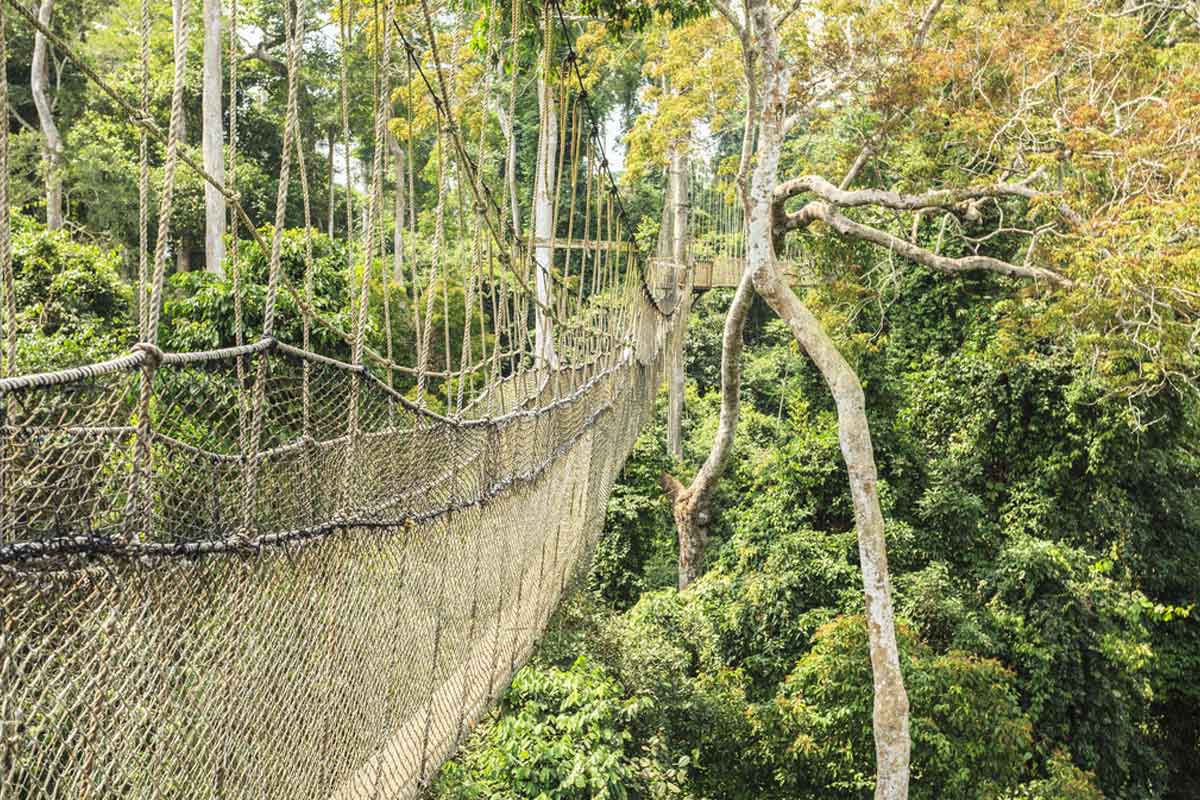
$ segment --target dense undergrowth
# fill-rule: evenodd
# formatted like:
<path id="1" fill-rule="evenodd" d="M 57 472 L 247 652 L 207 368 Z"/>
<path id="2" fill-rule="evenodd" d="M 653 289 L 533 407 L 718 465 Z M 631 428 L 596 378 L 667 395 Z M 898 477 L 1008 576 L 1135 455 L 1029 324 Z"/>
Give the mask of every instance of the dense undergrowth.
<path id="1" fill-rule="evenodd" d="M 912 706 L 913 798 L 1038 798 L 1048 800 L 1191 798 L 1200 790 L 1200 621 L 1192 609 L 1200 582 L 1200 457 L 1195 400 L 1168 392 L 1132 401 L 1109 391 L 1084 357 L 1040 337 L 1014 310 L 1025 303 L 1015 286 L 989 277 L 950 285 L 913 270 L 902 274 L 885 316 L 867 309 L 840 324 L 841 343 L 864 378 L 880 467 L 905 675 Z M 871 685 L 853 526 L 835 420 L 823 386 L 777 321 L 758 308 L 748 335 L 743 412 L 734 465 L 720 489 L 707 572 L 683 595 L 674 586 L 674 533 L 656 477 L 669 463 L 660 421 L 642 435 L 610 502 L 606 527 L 589 573 L 562 607 L 537 655 L 435 783 L 438 798 L 868 798 L 872 791 Z M 713 291 L 698 301 L 690 327 L 687 464 L 700 463 L 715 429 L 720 327 L 728 295 Z"/>

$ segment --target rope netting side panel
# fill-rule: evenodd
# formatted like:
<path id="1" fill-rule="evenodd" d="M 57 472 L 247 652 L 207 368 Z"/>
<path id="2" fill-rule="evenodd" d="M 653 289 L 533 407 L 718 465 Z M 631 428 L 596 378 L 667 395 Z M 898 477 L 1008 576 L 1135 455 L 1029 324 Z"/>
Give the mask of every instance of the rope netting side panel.
<path id="1" fill-rule="evenodd" d="M 253 351 L 245 381 L 264 374 L 265 412 L 254 489 L 251 539 L 219 533 L 238 529 L 244 499 L 237 399 L 238 354 L 199 358 L 165 355 L 154 371 L 149 470 L 133 481 L 141 357 L 45 382 L 5 384 L 4 461 L 19 481 L 7 489 L 25 535 L 0 542 L 0 614 L 6 637 L 4 692 L 15 736 L 6 737 L 0 791 L 4 797 L 361 798 L 416 796 L 526 660 L 572 575 L 585 563 L 602 524 L 609 491 L 649 412 L 661 377 L 658 355 L 643 364 L 631 347 L 599 364 L 572 391 L 534 411 L 517 411 L 495 419 L 453 421 L 413 407 L 363 370 L 278 345 Z M 346 436 L 347 393 L 358 392 L 359 436 Z M 304 415 L 301 390 L 306 370 L 312 394 Z M 649 338 L 661 343 L 668 325 L 658 320 Z M 344 496 L 346 468 L 357 476 Z M 148 505 L 129 495 L 139 485 Z"/>
<path id="2" fill-rule="evenodd" d="M 679 284 L 679 265 L 641 256 L 603 151 L 601 121 L 590 107 L 562 9 L 546 4 L 541 22 L 549 44 L 556 17 L 566 40 L 569 76 L 544 103 L 559 122 L 543 125 L 544 217 L 541 231 L 513 225 L 489 186 L 500 174 L 483 149 L 484 127 L 468 138 L 452 91 L 459 38 L 445 29 L 448 9 L 384 1 L 371 28 L 346 3 L 339 6 L 341 60 L 370 31 L 378 39 L 370 194 L 356 200 L 346 184 L 346 276 L 353 329 L 346 332 L 314 309 L 312 219 L 297 96 L 304 53 L 304 19 L 281 3 L 289 91 L 273 230 L 259 231 L 232 189 L 202 170 L 179 122 L 188 47 L 186 3 L 173 3 L 171 124 L 147 114 L 144 63 L 142 98 L 126 97 L 17 0 L 0 0 L 0 35 L 7 17 L 47 37 L 139 131 L 144 179 L 147 147 L 164 147 L 172 166 L 159 193 L 157 249 L 139 236 L 138 342 L 126 356 L 58 372 L 24 376 L 16 360 L 11 247 L 0 226 L 0 274 L 6 342 L 0 389 L 0 798 L 404 798 L 416 796 L 526 661 L 567 585 L 589 560 L 616 476 L 653 409 L 665 357 L 687 320 L 666 298 Z M 230 267 L 235 288 L 248 278 L 237 258 L 239 230 L 269 257 L 261 330 L 246 330 L 236 288 L 234 346 L 202 352 L 164 353 L 158 341 L 175 162 L 225 194 L 234 223 Z M 384 141 L 392 98 L 406 97 L 407 159 L 413 161 L 413 87 L 433 102 L 437 230 L 432 247 L 417 247 L 413 163 L 408 164 L 409 221 L 396 213 L 397 269 L 373 279 L 372 258 L 385 264 Z M 305 275 L 299 287 L 281 266 L 281 240 L 291 174 L 303 195 Z M 393 362 L 391 291 L 407 298 L 416 348 L 411 364 Z M 286 292 L 302 322 L 300 342 L 276 341 L 279 292 Z M 351 148 L 344 70 L 339 94 L 345 155 Z M 450 284 L 461 294 L 462 331 L 450 331 Z M 318 329 L 343 360 L 312 351 Z M 148 54 L 151 18 L 143 16 L 140 53 Z M 0 137 L 0 190 L 7 174 L 6 138 Z M 143 231 L 152 211 L 146 189 L 139 208 Z M 8 220 L 7 191 L 0 192 L 0 220 Z M 504 47 L 489 26 L 488 52 Z M 230 42 L 239 38 L 232 5 Z"/>

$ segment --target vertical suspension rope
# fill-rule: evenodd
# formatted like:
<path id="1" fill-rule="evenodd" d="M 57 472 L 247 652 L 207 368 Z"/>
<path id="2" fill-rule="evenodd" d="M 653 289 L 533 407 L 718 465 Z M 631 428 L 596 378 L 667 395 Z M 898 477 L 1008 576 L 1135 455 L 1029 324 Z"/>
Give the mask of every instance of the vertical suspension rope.
<path id="1" fill-rule="evenodd" d="M 152 432 L 150 416 L 154 377 L 158 364 L 157 340 L 165 273 L 166 249 L 169 236 L 179 144 L 183 122 L 182 99 L 186 64 L 188 21 L 182 0 L 174 0 L 172 9 L 174 70 L 170 120 L 163 174 L 152 281 L 145 325 L 142 331 L 143 349 L 146 355 L 141 372 L 131 487 L 133 525 L 139 526 L 136 535 L 141 539 L 150 534 L 152 526 L 151 477 L 151 442 Z M 144 283 L 138 288 L 143 297 L 147 288 Z"/>
<path id="2" fill-rule="evenodd" d="M 444 206 L 446 190 L 444 172 L 444 152 L 442 142 L 442 131 L 440 125 L 436 132 L 435 149 L 437 161 L 437 171 L 438 197 L 435 212 L 435 230 L 433 251 L 428 272 L 429 279 L 425 292 L 424 326 L 420 336 L 420 344 L 418 352 L 418 382 L 416 398 L 417 405 L 421 405 L 426 391 L 430 344 L 436 283 L 442 252 L 442 242 L 444 231 Z"/>
<path id="3" fill-rule="evenodd" d="M 413 124 L 413 85 L 412 62 L 411 58 L 406 60 L 406 83 L 407 99 L 405 111 L 406 121 L 406 139 L 407 161 L 406 170 L 408 183 L 409 235 L 403 240 L 405 245 L 416 236 L 416 224 L 415 165 L 413 150 L 414 129 Z M 418 350 L 421 346 L 421 334 L 422 330 L 420 306 L 420 295 L 416 244 L 414 240 L 410 260 L 411 310 Z"/>
<path id="4" fill-rule="evenodd" d="M 284 0 L 284 26 L 287 45 L 287 106 L 283 131 L 280 168 L 276 198 L 276 211 L 268 265 L 267 287 L 265 291 L 262 334 L 265 339 L 273 336 L 278 292 L 280 283 L 282 239 L 290 180 L 293 134 L 298 124 L 298 63 L 300 43 L 291 0 Z M 243 501 L 243 517 L 239 534 L 243 539 L 250 538 L 256 526 L 257 484 L 261 437 L 267 401 L 266 388 L 269 372 L 270 352 L 262 351 L 257 354 L 257 368 L 255 378 L 248 461 L 244 462 Z"/>
<path id="5" fill-rule="evenodd" d="M 310 187 L 298 108 L 293 124 L 293 138 L 302 193 L 304 230 L 304 272 L 302 289 L 306 303 L 311 307 L 314 302 L 314 259 L 313 238 L 314 230 L 312 218 Z M 306 485 L 313 485 L 311 444 L 313 439 L 312 435 L 311 362 L 305 358 L 302 362 L 302 401 L 301 418 L 303 445 L 302 467 Z M 311 350 L 311 321 L 309 315 L 301 314 L 302 348 L 307 351 Z M 297 13 L 295 21 L 296 37 L 302 47 L 304 33 L 303 16 Z M 314 509 L 312 495 L 306 492 L 304 498 L 310 522 L 314 521 L 313 515 Z"/>
<path id="6" fill-rule="evenodd" d="M 0 358 L 0 376 L 9 377 L 15 373 L 17 338 L 11 231 L 9 185 L 9 128 L 6 120 L 0 127 L 0 291 L 3 295 L 1 306 L 3 311 L 4 345 Z M 5 452 L 0 455 L 0 541 L 7 541 L 13 515 L 8 495 L 9 472 L 10 468 L 8 454 L 11 437 L 10 433 L 4 437 Z M 9 777 L 10 748 L 15 746 L 15 732 L 11 733 L 6 729 L 10 717 L 5 707 L 0 709 L 0 743 L 4 756 L 0 769 L 0 786 Z M 6 13 L 0 5 L 0 64 L 7 65 Z M 0 65 L 0 107 L 8 111 L 8 91 L 7 70 Z M 5 423 L 10 426 L 15 424 L 15 404 L 7 397 L 4 409 Z M 10 647 L 0 647 L 5 662 L 0 672 L 0 678 L 7 679 L 10 659 Z M 0 644 L 7 644 L 9 622 L 5 621 L 0 629 Z"/>
<path id="7" fill-rule="evenodd" d="M 173 0 L 174 48 L 174 72 L 169 134 L 164 164 L 157 233 L 155 248 L 151 289 L 144 340 L 151 344 L 157 344 L 168 243 L 173 206 L 176 172 L 178 161 L 179 140 L 183 134 L 183 93 L 185 84 L 188 26 L 188 19 L 183 0 Z"/>
<path id="8" fill-rule="evenodd" d="M 238 121 L 237 94 L 240 43 L 238 37 L 239 17 L 239 0 L 230 0 L 229 40 L 228 44 L 229 100 L 229 163 L 225 178 L 228 190 L 232 196 L 237 197 Z M 241 347 L 244 343 L 245 333 L 242 293 L 242 266 L 240 256 L 240 216 L 235 210 L 230 216 L 230 261 L 233 295 L 234 329 L 235 346 Z M 237 385 L 236 394 L 238 417 L 239 454 L 242 460 L 243 469 L 247 468 L 249 457 L 249 410 L 246 394 L 246 377 L 248 361 L 246 356 L 239 356 L 235 361 Z"/>
<path id="9" fill-rule="evenodd" d="M 139 208 L 138 297 L 137 307 L 139 339 L 145 341 L 147 337 L 148 315 L 148 299 L 145 294 L 148 269 L 149 229 L 149 138 L 145 128 L 139 128 L 139 169 L 138 186 Z M 140 9 L 139 47 L 140 65 L 140 109 L 143 119 L 149 120 L 150 66 L 149 40 L 151 22 L 149 0 L 141 0 Z"/>
<path id="10" fill-rule="evenodd" d="M 4 348 L 0 360 L 0 376 L 9 377 L 15 368 L 16 328 L 10 221 L 9 172 L 9 136 L 8 123 L 6 118 L 0 126 L 0 290 L 3 294 L 2 300 L 4 336 Z M 18 742 L 16 711 L 11 690 L 0 691 L 0 786 L 9 786 Z M 9 637 L 14 636 L 17 622 L 12 614 L 6 614 L 0 620 L 0 685 L 7 687 L 15 685 L 15 659 Z M 0 541 L 8 541 L 12 515 L 8 495 L 9 451 L 10 435 L 4 436 L 4 452 L 0 454 Z M 7 116 L 8 103 L 6 12 L 0 3 L 0 106 Z M 13 404 L 6 401 L 4 412 L 6 426 L 14 425 Z"/>

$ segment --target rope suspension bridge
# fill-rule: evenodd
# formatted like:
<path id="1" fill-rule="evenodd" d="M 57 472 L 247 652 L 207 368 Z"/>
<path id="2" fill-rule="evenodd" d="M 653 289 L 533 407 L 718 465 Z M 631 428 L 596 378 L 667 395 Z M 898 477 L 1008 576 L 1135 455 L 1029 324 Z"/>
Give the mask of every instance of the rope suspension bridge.
<path id="1" fill-rule="evenodd" d="M 0 126 L 0 253 L 5 329 L 0 411 L 0 796 L 6 798 L 403 798 L 417 795 L 525 662 L 572 576 L 586 563 L 619 470 L 653 407 L 668 353 L 679 348 L 691 284 L 669 234 L 660 237 L 659 258 L 646 258 L 632 237 L 561 10 L 547 3 L 541 13 L 547 53 L 565 51 L 558 95 L 542 115 L 535 193 L 549 194 L 549 215 L 521 233 L 488 188 L 503 179 L 482 141 L 469 142 L 451 89 L 457 57 L 425 1 L 403 14 L 387 0 L 371 19 L 375 68 L 371 181 L 357 219 L 349 186 L 346 194 L 352 329 L 344 330 L 316 310 L 309 177 L 297 99 L 302 75 L 303 20 L 283 1 L 288 87 L 275 226 L 258 228 L 240 202 L 232 163 L 223 182 L 205 173 L 181 135 L 189 33 L 185 3 L 174 0 L 172 109 L 165 126 L 148 112 L 151 15 L 143 2 L 141 97 L 125 97 L 17 0 L 0 0 L 0 57 L 5 24 L 40 32 L 102 91 L 141 137 L 138 340 L 128 353 L 97 363 L 26 375 L 19 364 L 9 210 L 7 126 Z M 237 340 L 233 346 L 198 352 L 165 352 L 158 344 L 176 173 L 191 168 L 222 193 L 231 208 L 229 251 Z M 398 253 L 386 251 L 385 142 L 395 93 L 423 92 L 436 110 L 437 201 L 432 245 L 418 251 L 409 225 Z M 261 330 L 244 325 L 239 242 L 244 235 L 269 256 Z M 284 208 L 298 185 L 306 219 L 304 276 L 294 281 L 281 266 Z M 392 292 L 398 292 L 412 316 L 416 363 L 395 362 Z M 341 116 L 345 144 L 350 143 L 345 61 L 354 23 L 343 6 Z M 299 341 L 277 338 L 284 294 L 299 316 Z M 164 148 L 157 210 L 150 201 L 148 152 Z M 451 330 L 447 284 L 462 287 L 463 327 Z M 503 59 L 498 13 L 489 10 L 487 55 Z M 731 232 L 741 225 L 710 196 L 707 218 Z M 230 162 L 239 155 L 236 103 L 227 123 Z M 337 352 L 317 352 L 317 331 L 341 345 Z M 710 259 L 737 257 L 728 242 L 711 247 Z M 230 46 L 230 96 L 238 90 L 237 58 Z M 231 43 L 238 34 L 237 2 L 230 7 Z M 383 316 L 383 336 L 371 331 L 371 314 Z"/>

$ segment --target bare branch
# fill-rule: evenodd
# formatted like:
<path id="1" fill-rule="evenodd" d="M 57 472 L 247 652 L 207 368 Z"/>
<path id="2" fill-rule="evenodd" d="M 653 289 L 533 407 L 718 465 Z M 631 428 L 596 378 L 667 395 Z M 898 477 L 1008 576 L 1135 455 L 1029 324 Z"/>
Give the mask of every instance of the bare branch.
<path id="1" fill-rule="evenodd" d="M 287 67 L 284 61 L 272 55 L 269 51 L 283 44 L 285 38 L 281 35 L 270 40 L 259 41 L 252 50 L 241 55 L 238 60 L 242 62 L 253 60 L 259 61 L 278 75 L 287 76 Z"/>
<path id="2" fill-rule="evenodd" d="M 913 48 L 919 50 L 923 48 L 928 32 L 937 13 L 943 4 L 943 0 L 933 0 L 924 13 L 913 40 Z"/>
<path id="3" fill-rule="evenodd" d="M 796 212 L 775 218 L 776 236 L 785 231 L 805 227 L 818 219 L 842 235 L 881 246 L 914 262 L 947 274 L 956 274 L 975 271 L 987 271 L 1009 276 L 1045 281 L 1059 287 L 1069 288 L 1075 285 L 1069 279 L 1053 271 L 1039 267 L 1021 266 L 986 256 L 945 257 L 879 229 L 852 220 L 828 203 L 814 200 Z"/>
<path id="4" fill-rule="evenodd" d="M 741 38 L 747 33 L 744 25 L 727 0 L 713 0 L 713 5 L 722 16 L 727 20 Z"/>
<path id="5" fill-rule="evenodd" d="M 816 175 L 801 176 L 779 184 L 774 191 L 774 203 L 777 205 L 799 194 L 813 194 L 839 207 L 853 207 L 871 205 L 903 211 L 914 211 L 937 208 L 952 209 L 966 202 L 983 198 L 1011 196 L 1035 199 L 1043 194 L 1027 186 L 1029 182 L 1039 174 L 1035 173 L 1021 183 L 999 183 L 952 189 L 936 190 L 920 194 L 906 195 L 894 191 L 875 189 L 845 190 Z"/>

